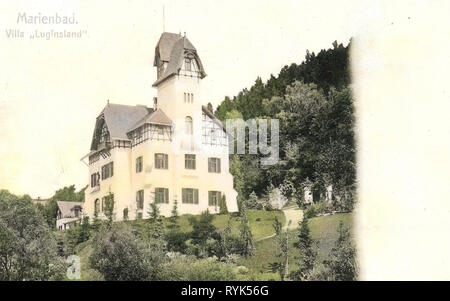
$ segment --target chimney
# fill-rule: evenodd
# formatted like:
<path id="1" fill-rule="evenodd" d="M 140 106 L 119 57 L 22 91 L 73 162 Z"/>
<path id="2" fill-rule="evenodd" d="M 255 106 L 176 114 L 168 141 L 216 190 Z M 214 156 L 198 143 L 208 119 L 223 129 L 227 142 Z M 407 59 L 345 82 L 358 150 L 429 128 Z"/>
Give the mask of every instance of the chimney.
<path id="1" fill-rule="evenodd" d="M 154 97 L 153 100 L 153 108 L 156 112 L 157 108 L 157 97 Z"/>

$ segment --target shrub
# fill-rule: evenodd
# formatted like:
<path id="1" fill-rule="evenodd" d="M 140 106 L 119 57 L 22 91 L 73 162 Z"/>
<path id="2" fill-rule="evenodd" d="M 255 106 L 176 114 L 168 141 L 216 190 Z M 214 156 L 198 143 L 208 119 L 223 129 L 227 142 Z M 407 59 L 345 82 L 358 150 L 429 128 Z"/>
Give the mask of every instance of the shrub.
<path id="1" fill-rule="evenodd" d="M 188 241 L 191 237 L 191 233 L 187 233 L 176 231 L 170 231 L 166 233 L 167 247 L 169 251 L 175 252 L 186 253 L 187 248 L 186 241 Z"/>
<path id="2" fill-rule="evenodd" d="M 327 213 L 331 213 L 332 211 L 332 206 L 329 204 L 325 202 L 317 202 L 319 203 L 312 204 L 306 209 L 304 213 L 307 218 L 310 218 L 314 217 Z"/>
<path id="3" fill-rule="evenodd" d="M 236 268 L 233 264 L 221 262 L 214 258 L 208 258 L 199 260 L 192 256 L 175 255 L 170 262 L 165 265 L 165 280 L 174 281 L 229 281 L 236 280 Z"/>
<path id="4" fill-rule="evenodd" d="M 64 274 L 65 266 L 61 259 L 57 255 L 58 249 L 55 237 L 51 231 L 42 214 L 35 205 L 33 205 L 30 197 L 17 197 L 4 190 L 0 190 L 0 276 L 0 281 L 49 280 L 62 280 Z"/>
<path id="5" fill-rule="evenodd" d="M 122 224 L 113 224 L 111 228 L 103 227 L 94 238 L 93 244 L 94 248 L 92 253 L 89 259 L 91 267 L 101 273 L 105 280 L 109 281 L 118 280 L 138 281 L 141 280 L 160 280 L 162 277 L 162 264 L 165 260 L 165 254 L 161 252 L 146 240 L 136 238 L 128 225 Z"/>

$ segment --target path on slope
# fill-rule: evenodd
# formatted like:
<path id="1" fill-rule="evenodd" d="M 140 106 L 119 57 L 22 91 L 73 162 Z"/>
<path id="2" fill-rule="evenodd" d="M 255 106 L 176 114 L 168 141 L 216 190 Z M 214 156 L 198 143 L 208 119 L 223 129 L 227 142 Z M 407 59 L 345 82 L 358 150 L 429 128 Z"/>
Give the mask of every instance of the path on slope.
<path id="1" fill-rule="evenodd" d="M 283 226 L 283 231 L 287 230 L 291 230 L 297 228 L 299 223 L 303 218 L 303 211 L 296 206 L 297 205 L 293 205 L 282 209 L 283 214 L 284 212 L 286 223 L 284 227 Z M 275 234 L 274 234 L 267 236 L 259 239 L 255 241 L 261 241 L 275 236 Z"/>

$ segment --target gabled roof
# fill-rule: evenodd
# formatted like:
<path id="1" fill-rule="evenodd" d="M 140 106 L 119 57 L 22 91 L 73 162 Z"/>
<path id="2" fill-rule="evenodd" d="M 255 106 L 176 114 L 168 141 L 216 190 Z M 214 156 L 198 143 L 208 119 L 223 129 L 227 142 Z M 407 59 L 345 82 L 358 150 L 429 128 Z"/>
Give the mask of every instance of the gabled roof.
<path id="1" fill-rule="evenodd" d="M 58 208 L 61 212 L 61 214 L 62 218 L 66 218 L 75 217 L 73 209 L 78 206 L 79 207 L 83 208 L 83 203 L 81 202 L 73 202 L 61 201 L 57 201 Z"/>
<path id="2" fill-rule="evenodd" d="M 206 76 L 203 66 L 196 50 L 192 43 L 188 39 L 187 37 L 176 34 L 164 32 L 162 35 L 156 47 L 155 52 L 154 66 L 158 66 L 158 59 L 162 61 L 169 62 L 164 72 L 152 86 L 156 86 L 170 77 L 178 73 L 182 66 L 185 55 L 188 52 L 197 62 L 201 78 Z"/>
<path id="3" fill-rule="evenodd" d="M 158 53 L 160 60 L 168 62 L 170 60 L 170 56 L 173 46 L 175 43 L 177 41 L 182 37 L 181 34 L 170 33 L 168 32 L 163 32 L 157 44 L 155 51 L 155 55 L 154 66 L 157 66 L 157 62 L 156 58 Z"/>
<path id="4" fill-rule="evenodd" d="M 131 127 L 150 113 L 154 110 L 142 105 L 132 106 L 116 104 L 108 104 L 104 109 L 100 115 L 104 114 L 105 121 L 109 131 L 111 139 L 117 139 L 128 140 L 127 133 Z"/>
<path id="5" fill-rule="evenodd" d="M 170 126 L 172 125 L 172 120 L 166 115 L 162 109 L 157 109 L 157 110 L 150 113 L 144 117 L 140 120 L 127 131 L 130 132 L 136 129 L 147 123 L 154 124 L 156 124 Z"/>

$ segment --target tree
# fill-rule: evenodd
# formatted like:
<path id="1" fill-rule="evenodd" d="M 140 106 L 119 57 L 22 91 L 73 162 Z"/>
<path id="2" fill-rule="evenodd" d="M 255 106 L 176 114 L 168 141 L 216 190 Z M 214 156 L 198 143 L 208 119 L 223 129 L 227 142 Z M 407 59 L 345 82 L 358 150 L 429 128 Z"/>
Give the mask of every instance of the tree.
<path id="1" fill-rule="evenodd" d="M 146 230 L 148 238 L 152 240 L 158 241 L 158 243 L 163 249 L 164 247 L 164 226 L 163 222 L 158 205 L 155 203 L 153 201 L 150 205 L 149 218 L 147 224 Z"/>
<path id="2" fill-rule="evenodd" d="M 105 207 L 104 212 L 105 210 L 105 215 L 107 218 L 109 226 L 111 226 L 112 223 L 114 219 L 114 195 L 111 193 L 110 192 L 106 198 L 105 196 Z"/>
<path id="3" fill-rule="evenodd" d="M 225 195 L 222 195 L 221 199 L 220 200 L 220 207 L 219 205 L 220 214 L 228 214 L 227 204 L 226 203 L 226 199 Z"/>
<path id="4" fill-rule="evenodd" d="M 165 255 L 155 251 L 147 240 L 138 239 L 132 231 L 129 225 L 116 223 L 111 226 L 111 228 L 103 227 L 98 234 L 94 237 L 93 250 L 89 260 L 91 267 L 95 269 L 102 274 L 105 280 L 110 281 L 132 281 L 161 280 L 163 277 L 162 267 L 165 259 Z"/>
<path id="5" fill-rule="evenodd" d="M 174 204 L 171 212 L 171 216 L 169 219 L 168 229 L 172 231 L 179 231 L 180 227 L 178 223 L 178 203 L 176 198 L 174 201 Z"/>
<path id="6" fill-rule="evenodd" d="M 276 261 L 271 264 L 272 270 L 279 273 L 281 280 L 286 280 L 289 273 L 289 235 L 287 229 L 283 233 L 282 224 L 276 216 L 273 225 L 276 235 L 276 254 L 275 252 Z"/>
<path id="7" fill-rule="evenodd" d="M 241 237 L 243 243 L 241 253 L 243 256 L 248 257 L 252 256 L 254 253 L 254 246 L 253 235 L 251 231 L 247 214 L 247 201 L 243 200 L 241 204 L 240 213 L 240 239 Z"/>
<path id="8" fill-rule="evenodd" d="M 297 258 L 297 263 L 298 269 L 291 274 L 291 278 L 302 281 L 307 280 L 314 267 L 317 255 L 317 254 L 313 247 L 314 242 L 311 237 L 310 230 L 308 224 L 308 220 L 305 216 L 299 224 L 299 230 L 298 241 L 293 245 L 298 249 Z"/>
<path id="9" fill-rule="evenodd" d="M 64 264 L 61 259 L 57 256 L 58 249 L 56 240 L 54 236 L 41 213 L 32 202 L 30 197 L 18 197 L 9 193 L 8 191 L 2 190 L 0 192 L 0 281 L 46 280 L 60 280 L 63 278 Z"/>
<path id="10" fill-rule="evenodd" d="M 239 196 L 239 202 L 248 197 L 253 190 L 260 196 L 271 182 L 277 187 L 287 180 L 295 188 L 308 178 L 315 184 L 321 181 L 326 175 L 330 176 L 334 192 L 348 191 L 355 181 L 355 174 L 354 117 L 353 100 L 350 90 L 349 45 L 345 47 L 335 41 L 330 49 L 322 50 L 317 54 L 307 51 L 305 59 L 302 63 L 283 67 L 277 76 L 271 75 L 265 84 L 258 77 L 252 87 L 244 89 L 232 98 L 227 96 L 217 108 L 216 115 L 221 121 L 231 118 L 247 119 L 252 118 L 280 119 L 280 162 L 268 169 L 264 169 L 258 164 L 261 155 L 233 155 L 230 159 L 230 171 L 234 177 L 235 188 Z M 285 191 L 287 197 L 295 197 L 302 206 L 302 191 L 298 188 Z M 345 203 L 351 199 L 344 198 Z"/>
<path id="11" fill-rule="evenodd" d="M 356 257 L 356 249 L 351 237 L 350 229 L 344 226 L 342 220 L 339 225 L 338 231 L 339 235 L 337 240 L 334 246 L 331 250 L 329 255 L 329 259 L 324 262 L 325 266 L 329 269 L 330 280 L 341 281 L 353 281 L 357 280 L 357 273 L 358 271 Z"/>
<path id="12" fill-rule="evenodd" d="M 189 218 L 189 222 L 192 226 L 193 230 L 192 236 L 195 244 L 200 244 L 198 245 L 204 246 L 209 238 L 212 238 L 214 233 L 216 232 L 216 227 L 212 223 L 214 217 L 210 214 L 208 210 L 204 212 L 198 217 L 192 216 Z"/>
<path id="13" fill-rule="evenodd" d="M 252 191 L 247 202 L 247 205 L 248 209 L 258 209 L 258 198 L 255 192 L 256 191 Z"/>

